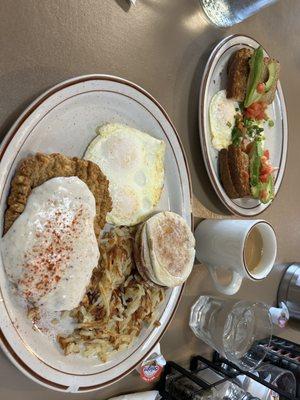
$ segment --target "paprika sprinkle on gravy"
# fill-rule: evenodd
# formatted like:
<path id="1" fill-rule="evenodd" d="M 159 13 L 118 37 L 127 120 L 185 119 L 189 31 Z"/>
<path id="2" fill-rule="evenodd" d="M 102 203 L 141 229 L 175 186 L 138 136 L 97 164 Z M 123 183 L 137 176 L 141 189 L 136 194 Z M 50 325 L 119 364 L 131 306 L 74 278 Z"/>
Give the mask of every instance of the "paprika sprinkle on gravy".
<path id="1" fill-rule="evenodd" d="M 51 179 L 33 190 L 29 198 L 25 209 L 2 239 L 1 247 L 4 264 L 9 279 L 16 287 L 19 294 L 27 300 L 30 305 L 43 307 L 49 311 L 71 310 L 78 305 L 90 280 L 93 269 L 98 264 L 99 252 L 94 230 L 95 206 L 95 199 L 85 183 L 76 177 L 60 177 Z"/>

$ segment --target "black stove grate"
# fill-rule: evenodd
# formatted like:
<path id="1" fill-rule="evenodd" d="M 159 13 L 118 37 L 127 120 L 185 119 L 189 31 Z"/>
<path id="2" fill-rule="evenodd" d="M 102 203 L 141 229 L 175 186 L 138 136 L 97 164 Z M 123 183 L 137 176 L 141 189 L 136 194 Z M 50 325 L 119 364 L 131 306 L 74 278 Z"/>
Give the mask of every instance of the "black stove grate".
<path id="1" fill-rule="evenodd" d="M 201 399 L 203 392 L 211 389 L 227 381 L 234 381 L 238 375 L 245 375 L 274 391 L 280 396 L 280 399 L 293 400 L 300 400 L 299 391 L 300 393 L 300 346 L 294 343 L 278 337 L 273 337 L 270 345 L 265 341 L 261 341 L 258 345 L 267 347 L 267 355 L 264 361 L 291 371 L 295 376 L 297 384 L 297 391 L 296 398 L 282 391 L 251 373 L 243 371 L 227 360 L 219 356 L 215 351 L 212 362 L 201 356 L 192 357 L 190 364 L 190 371 L 173 362 L 168 362 L 165 368 L 161 379 L 159 383 L 159 390 L 160 394 L 164 400 L 196 400 Z M 202 377 L 205 370 L 210 371 L 210 374 L 215 374 L 215 378 L 214 383 L 210 383 L 196 375 L 202 370 Z M 249 393 L 249 400 L 251 398 Z"/>

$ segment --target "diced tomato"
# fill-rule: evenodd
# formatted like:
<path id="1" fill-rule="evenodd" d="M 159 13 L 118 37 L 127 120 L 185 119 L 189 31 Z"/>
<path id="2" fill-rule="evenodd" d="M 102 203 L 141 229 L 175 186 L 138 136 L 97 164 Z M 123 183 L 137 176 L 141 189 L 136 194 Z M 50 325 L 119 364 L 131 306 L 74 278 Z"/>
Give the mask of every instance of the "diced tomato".
<path id="1" fill-rule="evenodd" d="M 266 200 L 268 195 L 268 194 L 267 190 L 261 190 L 259 196 L 260 199 L 262 200 Z"/>
<path id="2" fill-rule="evenodd" d="M 271 165 L 265 164 L 266 165 L 262 165 L 260 169 L 260 175 L 263 175 L 268 174 L 268 175 L 273 171 L 273 167 Z"/>
<path id="3" fill-rule="evenodd" d="M 253 113 L 251 109 L 250 110 L 249 108 L 245 110 L 244 113 L 247 118 L 253 119 L 254 117 L 253 118 Z"/>
<path id="4" fill-rule="evenodd" d="M 257 91 L 259 94 L 263 94 L 265 91 L 265 84 L 263 83 L 259 83 L 257 86 Z"/>
<path id="5" fill-rule="evenodd" d="M 263 152 L 264 156 L 264 158 L 265 156 L 268 161 L 270 156 L 269 154 L 269 150 L 264 150 L 264 154 Z"/>
<path id="6" fill-rule="evenodd" d="M 263 102 L 254 102 L 254 103 L 249 106 L 249 107 L 245 109 L 244 113 L 246 117 L 251 119 L 260 120 L 267 119 L 267 117 L 265 111 L 268 105 Z"/>
<path id="7" fill-rule="evenodd" d="M 261 158 L 261 164 L 263 164 L 267 163 L 268 160 L 266 156 L 264 154 Z"/>
<path id="8" fill-rule="evenodd" d="M 244 115 L 248 118 L 253 119 L 253 116 L 254 112 L 253 108 L 248 107 L 248 109 L 247 107 L 244 111 Z"/>
<path id="9" fill-rule="evenodd" d="M 266 183 L 268 180 L 269 174 L 262 174 L 264 175 L 260 175 L 260 180 L 261 182 Z"/>

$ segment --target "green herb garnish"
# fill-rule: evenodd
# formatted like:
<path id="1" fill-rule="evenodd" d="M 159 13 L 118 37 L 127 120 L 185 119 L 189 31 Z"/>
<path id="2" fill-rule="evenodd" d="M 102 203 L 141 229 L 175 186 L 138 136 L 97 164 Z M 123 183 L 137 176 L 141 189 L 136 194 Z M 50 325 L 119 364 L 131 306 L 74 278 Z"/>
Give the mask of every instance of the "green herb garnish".
<path id="1" fill-rule="evenodd" d="M 241 144 L 242 138 L 242 134 L 240 130 L 235 126 L 232 130 L 232 144 L 235 146 L 239 146 Z"/>
<path id="2" fill-rule="evenodd" d="M 273 120 L 271 119 L 269 119 L 268 122 L 268 126 L 270 127 L 274 127 L 275 124 Z"/>

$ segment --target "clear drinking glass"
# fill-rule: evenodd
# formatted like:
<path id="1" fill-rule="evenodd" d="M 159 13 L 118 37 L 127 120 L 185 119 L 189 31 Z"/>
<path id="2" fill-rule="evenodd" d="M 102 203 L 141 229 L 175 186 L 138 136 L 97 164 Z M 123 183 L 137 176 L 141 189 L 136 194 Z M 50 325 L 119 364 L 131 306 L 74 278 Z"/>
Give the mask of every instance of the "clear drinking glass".
<path id="1" fill-rule="evenodd" d="M 290 395 L 294 397 L 296 396 L 296 386 L 297 388 L 296 380 L 294 375 L 291 371 L 283 369 L 277 366 L 270 364 L 264 363 L 255 371 L 255 375 L 259 377 L 261 381 L 265 381 L 280 389 Z M 258 382 L 247 376 L 243 375 L 239 375 L 236 379 L 239 385 L 240 385 L 246 390 L 254 395 L 258 396 L 262 400 L 279 400 L 280 396 L 275 392 Z"/>
<path id="2" fill-rule="evenodd" d="M 199 385 L 198 385 L 189 379 L 185 377 L 180 377 L 180 375 L 175 374 L 172 376 L 168 375 L 167 382 L 167 390 L 170 395 L 172 399 L 177 400 L 189 399 L 198 400 L 245 400 L 260 400 L 254 397 L 236 384 L 229 381 L 223 382 L 214 386 L 210 389 L 206 390 L 201 390 Z M 207 380 L 207 374 L 205 374 L 205 378 L 202 379 L 213 385 L 213 382 Z M 196 376 L 200 376 L 201 372 L 207 372 L 207 369 L 198 372 Z M 223 378 L 221 375 L 218 380 Z"/>
<path id="3" fill-rule="evenodd" d="M 272 4 L 278 0 L 200 0 L 204 12 L 210 21 L 214 24 L 220 27 L 228 27 L 238 23 L 246 19 L 259 11 L 263 8 Z"/>
<path id="4" fill-rule="evenodd" d="M 271 364 L 265 364 L 260 366 L 258 370 L 258 375 L 261 379 L 265 380 L 285 392 L 293 396 L 297 395 L 296 394 L 296 380 L 294 375 L 291 371 L 280 368 Z M 266 399 L 271 398 L 272 394 L 275 399 L 275 394 L 270 389 L 264 398 Z M 279 396 L 276 397 L 279 398 Z"/>
<path id="5" fill-rule="evenodd" d="M 201 400 L 255 400 L 259 400 L 259 398 L 255 397 L 253 397 L 250 393 L 246 392 L 241 388 L 232 382 L 227 381 L 222 384 L 216 386 L 209 390 L 210 391 L 203 392 Z"/>
<path id="6" fill-rule="evenodd" d="M 216 350 L 224 357 L 236 365 L 243 370 L 251 371 L 257 368 L 263 360 L 266 354 L 266 347 L 257 345 L 258 341 L 265 339 L 271 340 L 273 327 L 269 311 L 269 307 L 262 303 L 258 302 L 254 303 L 246 301 L 228 300 L 224 300 L 208 296 L 201 296 L 191 309 L 190 322 L 190 326 L 196 336 Z"/>

